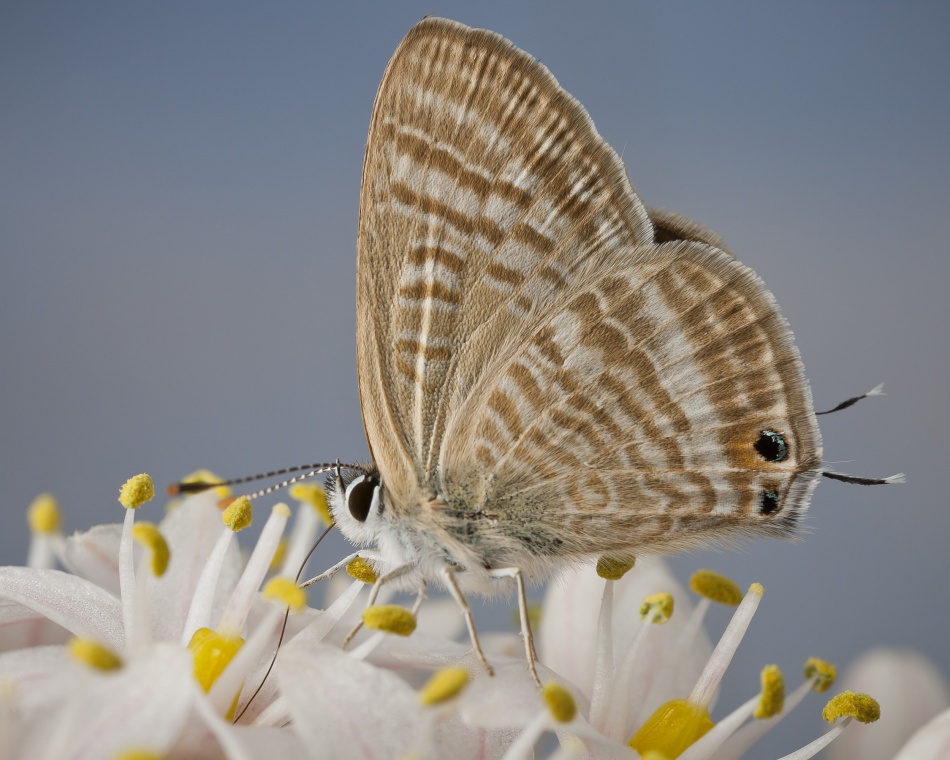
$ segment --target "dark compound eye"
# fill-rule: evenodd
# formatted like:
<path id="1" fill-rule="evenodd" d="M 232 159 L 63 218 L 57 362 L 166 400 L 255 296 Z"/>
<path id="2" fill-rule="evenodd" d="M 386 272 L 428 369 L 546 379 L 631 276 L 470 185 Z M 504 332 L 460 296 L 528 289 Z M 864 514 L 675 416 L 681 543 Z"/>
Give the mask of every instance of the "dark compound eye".
<path id="1" fill-rule="evenodd" d="M 379 478 L 373 475 L 363 475 L 355 479 L 347 490 L 346 498 L 347 506 L 353 518 L 360 522 L 365 522 L 368 517 L 371 507 L 374 494 L 379 484 Z"/>
<path id="2" fill-rule="evenodd" d="M 773 430 L 763 430 L 753 446 L 763 459 L 770 462 L 780 462 L 788 458 L 788 447 L 783 434 Z"/>
<path id="3" fill-rule="evenodd" d="M 774 491 L 764 491 L 761 496 L 760 506 L 759 510 L 761 515 L 771 515 L 780 509 L 778 493 Z"/>

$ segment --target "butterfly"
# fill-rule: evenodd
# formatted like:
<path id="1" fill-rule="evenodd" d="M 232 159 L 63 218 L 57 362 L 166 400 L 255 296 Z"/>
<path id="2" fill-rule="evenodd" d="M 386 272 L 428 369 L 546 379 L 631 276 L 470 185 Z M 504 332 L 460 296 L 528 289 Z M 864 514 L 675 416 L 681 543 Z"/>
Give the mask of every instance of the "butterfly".
<path id="1" fill-rule="evenodd" d="M 498 34 L 428 17 L 410 30 L 387 65 L 373 108 L 362 175 L 357 260 L 357 365 L 363 421 L 373 462 L 363 469 L 330 478 L 331 511 L 342 532 L 355 543 L 373 546 L 378 567 L 406 585 L 440 576 L 459 599 L 461 589 L 489 593 L 506 577 L 544 578 L 565 565 L 603 558 L 623 563 L 632 557 L 760 536 L 792 536 L 821 474 L 822 443 L 808 383 L 788 325 L 761 279 L 736 259 L 717 235 L 683 216 L 645 206 L 617 154 L 599 135 L 583 106 L 563 90 L 544 66 Z"/>

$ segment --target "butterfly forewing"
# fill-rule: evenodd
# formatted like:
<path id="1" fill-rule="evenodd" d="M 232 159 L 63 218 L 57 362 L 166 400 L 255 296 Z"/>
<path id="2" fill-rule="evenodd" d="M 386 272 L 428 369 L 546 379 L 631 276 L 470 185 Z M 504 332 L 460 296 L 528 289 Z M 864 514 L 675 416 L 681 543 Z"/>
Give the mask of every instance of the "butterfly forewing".
<path id="1" fill-rule="evenodd" d="M 411 30 L 388 65 L 374 105 L 363 173 L 358 254 L 358 365 L 365 431 L 395 512 L 454 544 L 463 543 L 483 565 L 513 563 L 525 554 L 583 555 L 654 545 L 659 549 L 687 544 L 729 528 L 782 531 L 806 505 L 820 456 L 820 441 L 806 382 L 790 333 L 771 296 L 753 273 L 722 250 L 717 237 L 685 219 L 657 211 L 655 228 L 613 150 L 601 139 L 583 108 L 561 89 L 543 66 L 499 36 L 439 19 L 426 19 Z M 766 457 L 754 447 L 765 432 L 768 444 Z M 779 460 L 770 452 L 780 444 L 788 449 Z"/>

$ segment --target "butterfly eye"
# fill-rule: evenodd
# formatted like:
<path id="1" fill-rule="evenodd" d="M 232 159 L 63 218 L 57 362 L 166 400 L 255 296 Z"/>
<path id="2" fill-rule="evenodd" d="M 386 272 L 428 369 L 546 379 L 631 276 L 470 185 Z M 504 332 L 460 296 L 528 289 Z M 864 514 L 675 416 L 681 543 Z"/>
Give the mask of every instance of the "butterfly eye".
<path id="1" fill-rule="evenodd" d="M 368 517 L 373 502 L 373 498 L 380 483 L 378 477 L 371 475 L 361 475 L 353 480 L 347 488 L 346 493 L 346 503 L 352 517 L 360 522 L 365 522 Z"/>
<path id="2" fill-rule="evenodd" d="M 776 491 L 768 490 L 762 492 L 759 510 L 760 514 L 768 516 L 774 513 L 780 509 L 779 497 Z"/>
<path id="3" fill-rule="evenodd" d="M 780 462 L 788 458 L 788 447 L 783 434 L 773 430 L 763 430 L 753 446 L 763 459 L 769 462 Z"/>

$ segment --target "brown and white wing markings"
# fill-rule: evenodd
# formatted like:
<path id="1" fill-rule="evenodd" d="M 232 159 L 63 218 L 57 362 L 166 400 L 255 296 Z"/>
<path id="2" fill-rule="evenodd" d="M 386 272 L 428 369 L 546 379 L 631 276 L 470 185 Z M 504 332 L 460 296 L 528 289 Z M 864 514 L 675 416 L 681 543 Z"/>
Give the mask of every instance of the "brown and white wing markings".
<path id="1" fill-rule="evenodd" d="M 820 474 L 821 441 L 806 380 L 791 334 L 772 297 L 752 271 L 721 250 L 702 243 L 681 241 L 656 246 L 649 257 L 629 256 L 629 264 L 578 283 L 548 318 L 523 337 L 519 352 L 480 383 L 452 421 L 443 450 L 443 493 L 458 523 L 448 529 L 480 535 L 486 546 L 530 547 L 533 554 L 578 557 L 599 553 L 673 550 L 727 537 L 791 534 Z M 782 434 L 788 453 L 779 461 L 770 461 L 755 448 L 765 430 Z"/>
<path id="2" fill-rule="evenodd" d="M 682 216 L 644 208 L 616 154 L 597 133 L 587 113 L 538 62 L 496 34 L 428 18 L 413 28 L 395 52 L 380 86 L 372 116 L 363 174 L 358 252 L 358 367 L 365 429 L 395 512 L 404 516 L 426 503 L 425 524 L 487 566 L 526 563 L 526 558 L 676 549 L 725 536 L 791 533 L 819 475 L 821 443 L 809 391 L 790 330 L 761 280 L 729 254 L 718 237 Z M 770 461 L 755 446 L 765 432 L 775 433 L 787 446 L 787 454 Z"/>
<path id="3" fill-rule="evenodd" d="M 509 358 L 527 331 L 581 273 L 606 268 L 618 252 L 652 241 L 653 228 L 614 151 L 600 138 L 583 108 L 560 88 L 546 68 L 497 34 L 430 17 L 414 27 L 397 49 L 383 77 L 373 110 L 363 173 L 358 251 L 358 360 L 364 423 L 374 456 L 395 504 L 405 504 L 437 485 L 438 458 L 446 425 L 486 372 Z"/>

